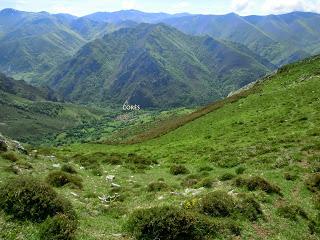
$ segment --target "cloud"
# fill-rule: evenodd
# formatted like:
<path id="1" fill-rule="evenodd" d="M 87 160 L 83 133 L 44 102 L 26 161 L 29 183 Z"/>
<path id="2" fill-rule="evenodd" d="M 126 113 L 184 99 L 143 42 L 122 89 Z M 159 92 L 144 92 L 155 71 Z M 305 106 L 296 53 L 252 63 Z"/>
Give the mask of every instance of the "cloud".
<path id="1" fill-rule="evenodd" d="M 171 6 L 170 11 L 170 12 L 174 13 L 181 12 L 189 12 L 192 8 L 192 4 L 190 2 L 186 1 L 181 1 Z"/>
<path id="2" fill-rule="evenodd" d="M 319 10 L 317 6 L 316 7 L 313 1 L 303 0 L 289 0 L 291 1 L 285 0 L 267 0 L 269 1 L 265 1 L 265 2 L 262 8 L 263 8 L 264 12 L 269 13 L 277 14 L 286 13 L 294 11 L 317 11 Z"/>
<path id="3" fill-rule="evenodd" d="M 122 2 L 122 8 L 125 9 L 135 9 L 137 7 L 137 3 L 135 1 L 131 0 L 125 0 L 123 1 Z"/>

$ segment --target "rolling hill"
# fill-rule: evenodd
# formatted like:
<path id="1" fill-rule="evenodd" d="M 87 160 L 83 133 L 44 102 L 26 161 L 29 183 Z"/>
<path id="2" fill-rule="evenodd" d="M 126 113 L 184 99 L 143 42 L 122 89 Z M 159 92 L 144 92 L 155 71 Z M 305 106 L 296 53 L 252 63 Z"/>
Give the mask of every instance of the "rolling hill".
<path id="1" fill-rule="evenodd" d="M 103 109 L 92 108 L 65 103 L 57 102 L 59 98 L 51 89 L 43 87 L 34 87 L 21 80 L 20 81 L 7 77 L 3 74 L 0 74 L 0 132 L 13 138 L 27 142 L 41 141 L 41 138 L 46 137 L 50 134 L 58 133 L 60 132 L 87 122 L 94 121 L 99 119 L 106 114 L 107 111 Z"/>
<path id="2" fill-rule="evenodd" d="M 98 39 L 89 43 L 79 50 L 73 57 L 54 70 L 49 79 L 49 85 L 54 89 L 60 92 L 68 100 L 83 103 L 96 103 L 100 104 L 113 103 L 123 104 L 127 99 L 132 105 L 136 104 L 145 107 L 155 107 L 160 108 L 199 105 L 207 103 L 225 96 L 230 92 L 247 84 L 266 74 L 275 68 L 272 64 L 255 54 L 245 47 L 231 43 L 221 42 L 209 37 L 188 36 L 175 29 L 162 24 L 141 24 L 134 28 L 127 28 L 105 35 L 102 39 Z"/>
<path id="3" fill-rule="evenodd" d="M 33 176 L 38 183 L 44 181 L 52 185 L 58 194 L 71 202 L 74 210 L 80 217 L 76 236 L 81 239 L 92 239 L 98 240 L 124 238 L 149 239 L 177 239 L 177 233 L 185 239 L 308 239 L 317 240 L 320 232 L 319 186 L 320 120 L 319 110 L 320 68 L 320 55 L 280 68 L 276 73 L 265 78 L 222 101 L 214 103 L 190 115 L 158 125 L 148 133 L 138 136 L 139 144 L 115 144 L 111 145 L 94 143 L 69 145 L 56 148 L 38 148 L 36 155 L 32 152 L 29 157 L 18 153 L 0 153 L 0 178 L 2 189 L 25 176 Z M 33 239 L 44 225 L 27 221 L 16 221 L 8 217 L 9 210 L 5 209 L 0 214 L 0 238 L 13 239 L 19 236 L 26 239 Z M 19 193 L 19 184 L 16 189 L 11 190 L 13 196 Z M 16 204 L 24 204 L 19 197 Z M 184 228 L 186 221 L 190 227 Z M 66 182 L 58 181 L 62 177 Z M 9 177 L 11 182 L 5 183 Z"/>
<path id="4" fill-rule="evenodd" d="M 280 66 L 284 64 L 296 61 L 320 52 L 318 41 L 320 34 L 320 30 L 317 24 L 320 18 L 320 15 L 315 13 L 294 12 L 281 15 L 257 16 L 247 16 L 243 17 L 233 13 L 225 15 L 195 15 L 163 20 L 163 22 L 176 28 L 188 34 L 197 35 L 209 35 L 215 38 L 237 42 L 244 45 L 259 55 L 265 58 L 274 64 Z"/>
<path id="5" fill-rule="evenodd" d="M 29 82 L 38 84 L 45 79 L 45 74 L 55 66 L 62 63 L 65 59 L 70 57 L 85 44 L 97 37 L 101 37 L 106 33 L 117 30 L 122 27 L 128 27 L 134 23 L 129 22 L 125 22 L 118 25 L 98 22 L 85 18 L 78 18 L 74 16 L 65 14 L 50 14 L 46 12 L 35 13 L 18 11 L 13 9 L 5 9 L 0 12 L 0 71 L 8 75 L 18 79 L 22 78 Z"/>

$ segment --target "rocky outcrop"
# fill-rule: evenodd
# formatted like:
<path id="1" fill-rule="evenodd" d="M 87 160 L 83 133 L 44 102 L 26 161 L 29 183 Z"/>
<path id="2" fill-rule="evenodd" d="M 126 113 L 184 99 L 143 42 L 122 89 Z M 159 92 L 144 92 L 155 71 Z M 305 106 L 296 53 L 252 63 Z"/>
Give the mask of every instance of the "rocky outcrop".
<path id="1" fill-rule="evenodd" d="M 21 143 L 17 141 L 9 139 L 10 138 L 4 137 L 0 132 L 0 152 L 13 151 L 17 151 L 24 154 L 27 154 L 27 150 L 23 147 Z"/>

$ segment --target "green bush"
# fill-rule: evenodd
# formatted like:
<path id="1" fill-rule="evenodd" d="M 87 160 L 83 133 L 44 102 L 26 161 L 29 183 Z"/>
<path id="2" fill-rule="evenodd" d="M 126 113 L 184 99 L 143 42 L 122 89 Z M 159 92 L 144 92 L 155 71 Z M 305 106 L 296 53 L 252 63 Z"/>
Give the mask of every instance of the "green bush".
<path id="1" fill-rule="evenodd" d="M 56 171 L 49 173 L 49 174 L 46 179 L 46 182 L 55 187 L 61 187 L 67 184 L 78 188 L 81 189 L 83 188 L 82 181 L 83 180 L 79 177 L 62 171 Z"/>
<path id="2" fill-rule="evenodd" d="M 172 165 L 170 168 L 170 173 L 173 175 L 188 174 L 189 172 L 189 171 L 184 165 L 178 164 L 180 165 Z"/>
<path id="3" fill-rule="evenodd" d="M 156 207 L 145 209 L 140 209 L 133 212 L 130 216 L 126 225 L 126 229 L 131 235 L 137 239 L 149 240 L 160 239 L 172 240 L 199 239 L 205 239 L 207 234 L 214 235 L 217 230 L 214 224 L 212 223 L 206 218 L 179 208 L 166 206 L 162 207 Z"/>
<path id="4" fill-rule="evenodd" d="M 297 179 L 299 177 L 295 174 L 291 174 L 293 173 L 286 172 L 285 174 L 284 172 L 284 178 L 289 181 L 293 181 Z"/>
<path id="5" fill-rule="evenodd" d="M 62 164 L 61 171 L 66 172 L 71 174 L 75 174 L 77 173 L 76 169 L 72 166 L 68 164 L 64 164 L 63 166 Z"/>
<path id="6" fill-rule="evenodd" d="M 235 173 L 238 175 L 243 174 L 246 169 L 245 167 L 241 166 L 237 168 L 236 167 Z"/>
<path id="7" fill-rule="evenodd" d="M 306 181 L 306 185 L 309 190 L 313 192 L 316 192 L 320 190 L 320 173 L 316 173 L 311 175 L 310 175 Z"/>
<path id="8" fill-rule="evenodd" d="M 199 187 L 212 188 L 213 182 L 214 184 L 214 179 L 209 177 L 205 177 L 207 178 L 202 179 L 198 184 Z"/>
<path id="9" fill-rule="evenodd" d="M 220 182 L 221 181 L 225 181 L 233 179 L 235 176 L 234 174 L 230 173 L 225 173 L 219 177 Z"/>
<path id="10" fill-rule="evenodd" d="M 71 240 L 75 239 L 75 234 L 77 227 L 77 221 L 69 218 L 68 216 L 62 214 L 58 214 L 50 218 L 49 218 L 40 225 L 39 235 L 40 239 L 45 240 Z"/>
<path id="11" fill-rule="evenodd" d="M 158 182 L 153 182 L 148 185 L 147 190 L 147 191 L 151 192 L 155 192 L 162 191 L 170 189 L 170 188 L 165 182 L 161 181 L 156 181 Z"/>
<path id="12" fill-rule="evenodd" d="M 245 197 L 240 198 L 237 204 L 236 208 L 238 213 L 242 216 L 251 221 L 256 221 L 259 217 L 263 216 L 263 214 L 260 203 L 253 198 L 254 197 L 249 197 L 245 196 Z"/>
<path id="13" fill-rule="evenodd" d="M 281 195 L 281 191 L 279 187 L 275 185 L 270 183 L 266 180 L 258 176 L 254 176 L 247 179 L 242 178 L 240 177 L 236 178 L 234 182 L 237 187 L 239 187 L 246 186 L 249 191 L 261 190 L 267 193 L 275 193 Z"/>
<path id="14" fill-rule="evenodd" d="M 67 215 L 74 219 L 75 219 L 75 213 L 70 203 L 66 200 L 58 196 L 56 192 L 52 188 L 52 187 L 33 178 L 21 176 L 10 180 L 9 180 L 0 187 L 0 208 L 6 213 L 20 220 L 29 220 L 37 222 L 40 222 L 46 219 L 47 217 L 56 215 L 58 213 L 62 213 Z"/>
<path id="15" fill-rule="evenodd" d="M 207 194 L 201 199 L 200 204 L 201 212 L 207 215 L 215 217 L 227 217 L 231 215 L 234 211 L 235 207 L 235 203 L 233 197 L 223 191 L 216 191 Z"/>
<path id="16" fill-rule="evenodd" d="M 301 207 L 296 205 L 293 205 L 289 204 L 291 205 L 286 205 L 282 206 L 277 209 L 277 213 L 281 216 L 285 218 L 287 218 L 293 221 L 297 221 L 299 216 L 305 219 L 308 219 L 308 215 L 307 214 Z"/>
<path id="17" fill-rule="evenodd" d="M 17 155 L 15 154 L 17 153 L 11 152 L 4 152 L 6 153 L 2 153 L 1 155 L 3 158 L 12 162 L 17 162 L 19 159 Z"/>

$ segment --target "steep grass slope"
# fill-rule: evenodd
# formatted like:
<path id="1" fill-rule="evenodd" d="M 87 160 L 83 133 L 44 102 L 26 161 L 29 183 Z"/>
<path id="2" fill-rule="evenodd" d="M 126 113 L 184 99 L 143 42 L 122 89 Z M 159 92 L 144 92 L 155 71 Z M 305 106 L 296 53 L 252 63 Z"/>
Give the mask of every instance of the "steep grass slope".
<path id="1" fill-rule="evenodd" d="M 139 229 L 145 228 L 148 239 L 152 239 L 157 230 L 164 228 L 173 221 L 162 222 L 163 215 L 157 211 L 151 212 L 150 207 L 159 206 L 173 206 L 181 211 L 216 224 L 208 239 L 229 239 L 233 238 L 250 239 L 318 239 L 320 223 L 319 199 L 320 139 L 319 91 L 320 87 L 320 55 L 279 69 L 278 73 L 258 83 L 250 89 L 237 94 L 226 100 L 209 106 L 192 115 L 173 122 L 166 128 L 164 124 L 156 136 L 169 132 L 155 139 L 131 145 L 79 144 L 53 149 L 40 149 L 32 161 L 22 158 L 14 163 L 10 162 L 8 155 L 2 155 L 0 163 L 0 180 L 14 175 L 13 170 L 17 167 L 22 171 L 18 174 L 32 174 L 40 180 L 66 162 L 74 167 L 83 181 L 83 189 L 77 189 L 71 184 L 56 189 L 60 194 L 70 199 L 80 217 L 80 224 L 76 234 L 79 239 L 130 239 L 132 232 L 127 231 L 128 216 L 138 209 L 146 209 L 141 218 L 135 218 L 139 226 L 133 234 L 139 234 Z M 0 213 L 1 238 L 13 239 L 17 236 L 22 236 L 26 239 L 34 239 L 40 226 L 29 222 L 21 223 L 10 221 L 4 213 Z M 25 161 L 29 161 L 33 168 L 25 169 Z M 212 195 L 204 194 L 221 191 Z M 149 219 L 144 222 L 140 219 Z"/>

